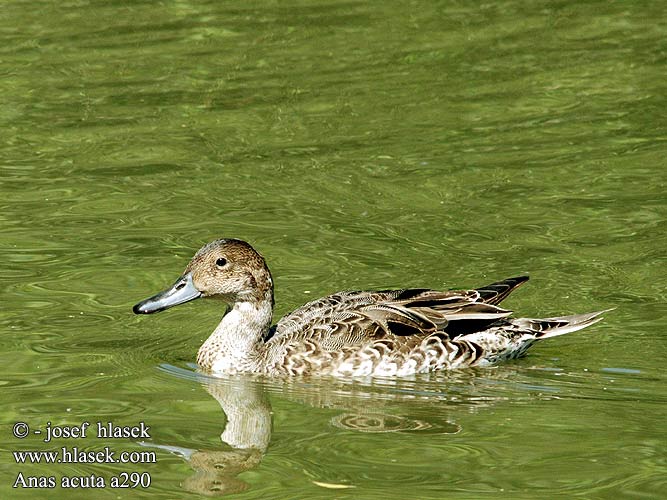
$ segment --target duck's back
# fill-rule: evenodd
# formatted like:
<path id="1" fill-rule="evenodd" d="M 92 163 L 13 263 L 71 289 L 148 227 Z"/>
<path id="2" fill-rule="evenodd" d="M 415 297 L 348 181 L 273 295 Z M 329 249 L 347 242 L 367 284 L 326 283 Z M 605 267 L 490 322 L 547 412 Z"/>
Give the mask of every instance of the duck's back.
<path id="1" fill-rule="evenodd" d="M 465 332 L 482 330 L 512 313 L 495 305 L 525 279 L 514 278 L 477 290 L 451 291 L 438 291 L 427 289 L 411 289 L 376 291 L 340 292 L 308 303 L 281 319 L 264 346 L 264 364 L 268 372 L 306 373 L 310 371 L 322 374 L 331 371 L 355 374 L 378 374 L 369 372 L 369 364 L 410 364 L 413 373 L 418 363 L 424 370 L 424 349 L 436 349 L 439 357 L 450 348 L 450 338 Z"/>

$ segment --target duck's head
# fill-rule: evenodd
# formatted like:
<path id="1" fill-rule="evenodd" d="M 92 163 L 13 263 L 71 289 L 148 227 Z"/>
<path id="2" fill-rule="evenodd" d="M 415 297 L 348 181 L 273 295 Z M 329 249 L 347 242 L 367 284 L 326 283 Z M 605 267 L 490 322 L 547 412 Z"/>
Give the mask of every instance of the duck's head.
<path id="1" fill-rule="evenodd" d="M 220 239 L 207 244 L 196 253 L 181 276 L 171 287 L 135 305 L 132 310 L 137 314 L 148 314 L 162 311 L 171 307 L 202 297 L 217 297 L 230 304 L 238 302 L 261 302 L 270 300 L 273 305 L 273 283 L 270 272 L 262 256 L 247 242 L 235 239 Z"/>

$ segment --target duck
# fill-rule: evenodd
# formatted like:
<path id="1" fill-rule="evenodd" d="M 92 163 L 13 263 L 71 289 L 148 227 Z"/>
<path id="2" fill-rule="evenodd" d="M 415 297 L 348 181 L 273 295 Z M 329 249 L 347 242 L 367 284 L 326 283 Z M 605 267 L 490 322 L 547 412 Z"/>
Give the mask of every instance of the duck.
<path id="1" fill-rule="evenodd" d="M 137 314 L 152 314 L 200 298 L 218 298 L 226 304 L 226 311 L 218 325 L 198 350 L 197 364 L 215 376 L 245 373 L 273 376 L 318 375 L 340 377 L 397 377 L 442 370 L 490 366 L 522 356 L 535 342 L 583 329 L 601 320 L 606 310 L 589 313 L 539 319 L 511 317 L 513 311 L 499 307 L 499 303 L 528 280 L 527 276 L 508 278 L 476 289 L 439 291 L 425 288 L 361 291 L 341 291 L 309 302 L 285 316 L 273 326 L 274 286 L 272 275 L 262 255 L 244 240 L 229 238 L 210 242 L 197 251 L 181 275 L 171 287 L 134 305 L 133 312 Z"/>

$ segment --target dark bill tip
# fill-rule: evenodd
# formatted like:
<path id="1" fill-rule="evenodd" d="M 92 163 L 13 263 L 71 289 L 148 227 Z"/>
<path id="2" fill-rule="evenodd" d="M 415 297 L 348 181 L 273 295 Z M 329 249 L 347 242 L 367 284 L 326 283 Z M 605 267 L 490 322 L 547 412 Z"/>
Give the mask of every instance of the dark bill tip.
<path id="1" fill-rule="evenodd" d="M 171 307 L 199 298 L 202 294 L 194 285 L 191 274 L 187 273 L 182 276 L 168 289 L 140 302 L 135 305 L 132 309 L 135 314 L 150 314 L 162 311 Z"/>

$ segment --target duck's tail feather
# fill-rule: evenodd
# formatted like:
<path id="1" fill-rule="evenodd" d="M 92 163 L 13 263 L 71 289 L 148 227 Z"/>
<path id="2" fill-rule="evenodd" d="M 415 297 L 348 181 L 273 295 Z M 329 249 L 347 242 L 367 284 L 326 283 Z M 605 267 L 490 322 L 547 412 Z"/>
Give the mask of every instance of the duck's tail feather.
<path id="1" fill-rule="evenodd" d="M 535 335 L 535 339 L 544 339 L 558 336 L 580 330 L 600 321 L 604 318 L 601 315 L 614 309 L 613 308 L 605 310 L 589 313 L 539 319 L 533 319 L 523 318 L 515 320 L 515 322 L 527 322 L 526 326 L 532 330 L 537 331 Z"/>
<path id="2" fill-rule="evenodd" d="M 508 296 L 512 292 L 522 284 L 529 280 L 529 276 L 518 276 L 493 283 L 483 287 L 476 289 L 484 303 L 495 305 L 498 304 Z"/>

